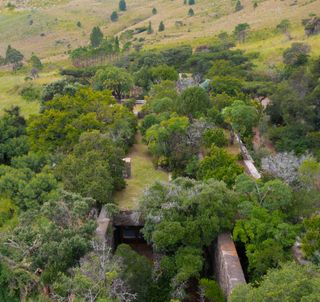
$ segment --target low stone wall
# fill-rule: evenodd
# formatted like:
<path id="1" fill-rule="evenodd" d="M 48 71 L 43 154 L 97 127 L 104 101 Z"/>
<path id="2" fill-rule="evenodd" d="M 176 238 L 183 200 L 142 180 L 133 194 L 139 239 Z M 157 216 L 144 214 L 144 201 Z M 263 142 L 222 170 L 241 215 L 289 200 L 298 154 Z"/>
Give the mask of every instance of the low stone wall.
<path id="1" fill-rule="evenodd" d="M 261 177 L 261 175 L 256 168 L 254 164 L 254 162 L 249 152 L 244 144 L 238 135 L 236 135 L 237 142 L 239 143 L 241 154 L 243 158 L 243 162 L 245 166 L 246 172 L 251 176 L 256 179 L 260 179 Z"/>
<path id="2" fill-rule="evenodd" d="M 246 282 L 244 275 L 237 252 L 235 245 L 229 233 L 221 233 L 218 237 L 214 253 L 214 268 L 216 279 L 224 293 L 227 298 L 229 297 L 235 287 L 240 284 L 245 284 Z"/>

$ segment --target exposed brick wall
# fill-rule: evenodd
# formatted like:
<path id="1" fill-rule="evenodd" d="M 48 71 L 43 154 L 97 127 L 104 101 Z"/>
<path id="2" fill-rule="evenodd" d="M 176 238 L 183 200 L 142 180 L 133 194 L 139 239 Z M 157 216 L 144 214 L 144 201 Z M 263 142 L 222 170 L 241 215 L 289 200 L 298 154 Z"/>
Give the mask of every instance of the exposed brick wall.
<path id="1" fill-rule="evenodd" d="M 223 233 L 218 236 L 215 252 L 215 274 L 218 282 L 224 293 L 226 297 L 229 297 L 232 291 L 237 285 L 246 283 L 244 275 L 237 252 L 233 241 L 229 233 Z"/>

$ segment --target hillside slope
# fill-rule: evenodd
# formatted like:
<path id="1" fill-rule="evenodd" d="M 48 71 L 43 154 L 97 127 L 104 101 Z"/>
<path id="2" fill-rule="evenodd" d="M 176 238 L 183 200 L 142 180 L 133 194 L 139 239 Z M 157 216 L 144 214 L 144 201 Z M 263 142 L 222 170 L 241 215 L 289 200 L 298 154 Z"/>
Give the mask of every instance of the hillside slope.
<path id="1" fill-rule="evenodd" d="M 253 8 L 253 0 L 242 0 L 243 10 L 235 12 L 233 0 L 196 0 L 196 4 L 192 6 L 195 13 L 194 17 L 188 17 L 188 11 L 191 6 L 183 4 L 183 0 L 127 0 L 127 11 L 119 13 L 119 22 L 110 22 L 110 13 L 118 8 L 118 1 L 110 0 L 18 0 L 10 2 L 16 5 L 16 9 L 9 9 L 5 7 L 5 0 L 0 9 L 0 54 L 3 54 L 8 44 L 10 44 L 19 49 L 28 57 L 33 51 L 43 58 L 66 54 L 68 50 L 88 43 L 90 32 L 93 26 L 99 25 L 106 35 L 115 35 L 128 28 L 132 29 L 147 25 L 150 20 L 154 29 L 154 34 L 150 35 L 143 33 L 137 36 L 144 37 L 146 45 L 157 45 L 172 44 L 203 39 L 207 39 L 214 34 L 224 31 L 231 32 L 237 24 L 245 22 L 249 23 L 254 31 L 264 28 L 273 28 L 283 19 L 290 19 L 297 27 L 303 18 L 307 18 L 310 13 L 320 13 L 320 0 L 271 0 L 259 1 L 257 8 Z M 161 33 L 156 32 L 160 21 L 164 21 L 166 30 Z M 157 8 L 158 13 L 153 16 L 152 11 L 153 6 Z M 76 24 L 81 21 L 81 28 Z"/>

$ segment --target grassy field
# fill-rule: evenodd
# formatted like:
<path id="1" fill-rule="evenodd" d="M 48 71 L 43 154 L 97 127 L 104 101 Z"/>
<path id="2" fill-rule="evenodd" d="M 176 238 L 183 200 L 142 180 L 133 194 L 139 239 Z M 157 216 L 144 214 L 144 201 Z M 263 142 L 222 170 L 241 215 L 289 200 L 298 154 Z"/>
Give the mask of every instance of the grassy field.
<path id="1" fill-rule="evenodd" d="M 132 148 L 128 155 L 131 159 L 132 171 L 132 177 L 126 180 L 127 186 L 123 191 L 116 193 L 115 198 L 116 202 L 122 210 L 128 210 L 132 209 L 137 208 L 139 200 L 145 188 L 151 185 L 156 181 L 168 181 L 168 173 L 154 168 L 151 157 L 148 153 L 147 147 L 141 141 L 141 136 L 137 134 L 136 140 L 136 144 Z"/>
<path id="2" fill-rule="evenodd" d="M 19 92 L 21 88 L 26 85 L 25 78 L 25 74 L 17 74 L 10 72 L 2 72 L 0 75 L 0 114 L 4 112 L 2 111 L 11 107 L 12 106 L 20 106 L 22 115 L 26 117 L 33 113 L 37 113 L 39 109 L 39 101 L 28 102 L 22 98 Z M 34 85 L 42 85 L 53 81 L 59 78 L 58 74 L 55 72 L 50 72 L 46 73 L 40 73 L 40 77 L 31 82 Z"/>

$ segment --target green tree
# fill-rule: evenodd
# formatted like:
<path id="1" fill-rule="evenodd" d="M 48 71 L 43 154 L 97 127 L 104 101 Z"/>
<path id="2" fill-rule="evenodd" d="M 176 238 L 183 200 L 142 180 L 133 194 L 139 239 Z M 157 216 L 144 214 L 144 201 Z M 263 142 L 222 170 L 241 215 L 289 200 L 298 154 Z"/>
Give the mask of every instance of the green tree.
<path id="1" fill-rule="evenodd" d="M 119 53 L 120 51 L 120 44 L 118 36 L 117 35 L 114 39 L 114 52 Z"/>
<path id="2" fill-rule="evenodd" d="M 226 151 L 224 149 L 212 146 L 210 151 L 206 157 L 200 162 L 198 171 L 197 172 L 197 178 L 203 180 L 207 180 L 211 178 L 221 181 L 224 181 L 227 185 L 231 187 L 234 183 L 237 176 L 243 172 L 243 168 L 237 163 L 235 158 Z"/>
<path id="3" fill-rule="evenodd" d="M 287 37 L 290 41 L 292 38 L 290 34 L 289 29 L 291 28 L 291 24 L 289 20 L 287 19 L 282 20 L 276 27 L 278 31 L 282 33 L 286 36 L 287 36 Z"/>
<path id="4" fill-rule="evenodd" d="M 160 83 L 152 85 L 151 89 L 149 94 L 150 98 L 155 99 L 161 99 L 167 97 L 173 100 L 174 100 L 179 97 L 176 89 L 176 85 L 174 81 L 164 80 L 166 81 L 161 81 Z"/>
<path id="5" fill-rule="evenodd" d="M 22 53 L 16 49 L 11 47 L 11 45 L 8 45 L 6 52 L 6 55 L 5 60 L 7 64 L 11 64 L 13 65 L 13 69 L 17 69 L 18 67 L 22 65 L 22 61 L 24 57 Z"/>
<path id="6" fill-rule="evenodd" d="M 243 6 L 240 0 L 237 0 L 235 7 L 235 11 L 237 12 L 243 9 Z"/>
<path id="7" fill-rule="evenodd" d="M 190 5 L 194 5 L 195 4 L 195 0 L 188 0 L 188 4 Z"/>
<path id="8" fill-rule="evenodd" d="M 26 135 L 26 122 L 24 118 L 20 115 L 20 111 L 19 107 L 14 107 L 9 110 L 5 110 L 4 115 L 0 119 L 0 164 L 10 164 L 12 159 L 16 156 L 22 155 L 28 152 L 29 146 L 28 139 Z"/>
<path id="9" fill-rule="evenodd" d="M 188 16 L 192 17 L 192 15 L 193 17 L 195 13 L 194 12 L 192 8 L 190 8 L 188 12 Z"/>
<path id="10" fill-rule="evenodd" d="M 149 21 L 147 30 L 147 34 L 152 34 L 153 32 L 152 25 L 151 21 Z"/>
<path id="11" fill-rule="evenodd" d="M 253 279 L 259 278 L 266 273 L 269 268 L 277 267 L 282 262 L 291 259 L 290 249 L 293 245 L 296 239 L 297 231 L 297 227 L 285 222 L 284 219 L 284 215 L 278 211 L 275 211 L 269 214 L 268 210 L 254 205 L 248 213 L 246 217 L 237 221 L 233 233 L 234 239 L 240 241 L 245 244 L 246 253 L 249 263 L 248 269 L 250 274 Z"/>
<path id="12" fill-rule="evenodd" d="M 126 11 L 127 9 L 125 0 L 120 0 L 119 3 L 119 10 L 122 11 Z"/>
<path id="13" fill-rule="evenodd" d="M 135 293 L 137 293 L 137 297 L 136 301 L 145 302 L 143 301 L 148 301 L 148 297 L 150 289 L 152 282 L 152 267 L 149 261 L 145 257 L 138 254 L 134 251 L 132 249 L 129 245 L 122 244 L 117 247 L 115 255 L 121 259 L 122 267 L 119 276 L 127 283 L 130 288 L 134 289 Z"/>
<path id="14" fill-rule="evenodd" d="M 93 84 L 95 88 L 100 89 L 110 89 L 118 100 L 120 100 L 125 97 L 126 94 L 128 94 L 133 85 L 133 79 L 131 75 L 124 69 L 116 67 L 111 66 L 103 69 L 99 69 L 96 73 L 93 79 Z"/>
<path id="15" fill-rule="evenodd" d="M 157 13 L 157 9 L 154 7 L 153 6 L 152 13 L 154 15 L 158 14 Z"/>
<path id="16" fill-rule="evenodd" d="M 30 59 L 30 62 L 32 67 L 37 69 L 40 70 L 41 70 L 43 66 L 41 61 L 33 52 L 32 55 Z"/>
<path id="17" fill-rule="evenodd" d="M 113 11 L 110 16 L 111 21 L 114 22 L 118 21 L 119 17 L 118 18 L 118 13 L 115 11 Z"/>
<path id="18" fill-rule="evenodd" d="M 315 214 L 310 218 L 308 218 L 303 221 L 304 228 L 304 232 L 302 238 L 302 248 L 304 253 L 306 257 L 318 265 L 320 264 L 320 215 Z"/>
<path id="19" fill-rule="evenodd" d="M 215 83 L 211 85 L 210 90 L 216 95 L 225 95 L 229 97 L 235 97 L 240 94 L 244 83 L 243 82 L 239 77 L 232 76 L 226 75 L 228 76 L 214 76 L 211 83 Z"/>
<path id="20" fill-rule="evenodd" d="M 165 30 L 165 26 L 162 20 L 159 25 L 158 31 L 161 32 Z"/>
<path id="21" fill-rule="evenodd" d="M 174 81 L 178 80 L 178 74 L 174 67 L 173 67 L 166 65 L 158 65 L 158 66 L 150 68 L 150 74 L 153 82 L 157 83 L 168 80 L 170 81 Z"/>
<path id="22" fill-rule="evenodd" d="M 66 273 L 69 268 L 77 264 L 81 258 L 90 250 L 91 243 L 91 239 L 96 227 L 95 221 L 91 218 L 89 214 L 95 201 L 75 194 L 65 192 L 61 192 L 59 196 L 47 202 L 38 210 L 33 209 L 25 213 L 21 218 L 18 225 L 10 232 L 1 238 L 1 252 L 7 256 L 1 259 L 8 267 L 11 272 L 9 283 L 9 287 L 14 289 L 20 296 L 26 298 L 32 296 L 37 288 L 33 285 L 35 281 L 40 282 L 46 287 L 59 277 L 60 272 Z"/>
<path id="23" fill-rule="evenodd" d="M 204 115 L 211 106 L 211 103 L 208 95 L 206 91 L 199 87 L 190 87 L 183 91 L 180 97 L 176 99 L 176 104 L 177 112 L 182 115 L 185 115 L 192 119 L 192 118 L 196 118 Z"/>
<path id="24" fill-rule="evenodd" d="M 234 289 L 231 296 L 231 302 L 266 302 L 266 296 L 269 302 L 287 301 L 298 302 L 298 301 L 305 302 L 316 302 L 320 294 L 320 273 L 318 268 L 314 266 L 306 266 L 300 265 L 294 262 L 290 262 L 280 266 L 281 268 L 269 270 L 267 274 L 258 285 L 260 286 L 253 286 L 252 284 L 242 285 Z M 287 286 L 290 284 L 294 284 L 294 286 Z"/>
<path id="25" fill-rule="evenodd" d="M 43 113 L 36 115 L 32 115 L 29 119 L 27 131 L 32 148 L 38 150 L 55 150 L 56 148 L 67 149 L 72 147 L 78 140 L 82 132 L 88 131 L 94 129 L 105 131 L 115 124 L 115 116 L 118 115 L 119 123 L 122 119 L 119 112 L 124 110 L 118 106 L 110 107 L 111 104 L 115 104 L 115 100 L 112 96 L 110 91 L 94 91 L 88 88 L 84 88 L 77 91 L 74 96 L 66 95 L 52 100 L 46 103 L 46 107 Z"/>
<path id="26" fill-rule="evenodd" d="M 124 166 L 123 161 L 124 154 L 122 150 L 115 147 L 113 143 L 107 136 L 102 134 L 97 131 L 84 133 L 80 136 L 78 144 L 74 146 L 73 152 L 66 156 L 59 165 L 56 172 L 57 176 L 61 177 L 66 190 L 76 192 L 86 197 L 91 197 L 101 204 L 111 203 L 112 199 L 112 193 L 116 190 L 124 188 L 125 184 L 123 177 L 123 170 Z"/>
<path id="27" fill-rule="evenodd" d="M 315 160 L 315 159 L 311 158 L 304 161 L 303 161 L 298 170 L 299 179 L 307 190 L 320 190 L 320 163 Z"/>
<path id="28" fill-rule="evenodd" d="M 171 170 L 177 170 L 184 168 L 190 158 L 196 151 L 194 147 L 190 144 L 188 144 L 187 135 L 189 124 L 188 118 L 173 116 L 170 119 L 162 121 L 160 124 L 156 124 L 149 128 L 146 133 L 145 139 L 148 145 L 148 149 L 154 157 L 156 165 L 167 167 Z"/>
<path id="29" fill-rule="evenodd" d="M 5 228 L 5 226 L 9 226 L 13 223 L 16 223 L 17 221 L 18 206 L 14 205 L 12 201 L 8 199 L 0 198 L 0 230 L 6 229 Z M 0 296 L 1 298 L 1 294 Z"/>
<path id="30" fill-rule="evenodd" d="M 264 183 L 259 181 L 258 183 L 253 179 L 246 175 L 243 174 L 237 177 L 235 185 L 235 190 L 242 196 L 243 200 L 248 201 L 252 204 L 259 205 L 265 208 L 271 212 L 278 210 L 284 213 L 288 213 L 293 205 L 293 192 L 291 188 L 284 182 L 279 179 L 270 180 Z"/>
<path id="31" fill-rule="evenodd" d="M 251 105 L 247 105 L 242 101 L 234 101 L 232 105 L 223 109 L 222 113 L 225 120 L 227 122 L 232 126 L 233 130 L 237 132 L 241 136 L 245 138 L 251 136 L 253 127 L 257 124 L 258 120 L 258 112 L 255 107 Z"/>
<path id="32" fill-rule="evenodd" d="M 223 302 L 225 301 L 223 293 L 217 282 L 215 280 L 211 280 L 202 278 L 199 282 L 200 287 L 203 291 L 203 293 L 204 297 L 212 301 L 219 302 Z"/>
<path id="33" fill-rule="evenodd" d="M 91 46 L 95 48 L 100 46 L 103 39 L 103 34 L 101 30 L 97 25 L 95 28 L 94 26 L 90 35 Z"/>
<path id="34" fill-rule="evenodd" d="M 165 272 L 170 273 L 172 291 L 191 277 L 199 277 L 203 266 L 204 260 L 202 253 L 203 247 L 210 245 L 220 231 L 231 229 L 236 212 L 237 199 L 233 192 L 227 189 L 224 183 L 211 180 L 207 182 L 200 182 L 185 178 L 177 178 L 173 182 L 167 183 L 156 183 L 145 192 L 141 202 L 141 209 L 146 219 L 143 231 L 144 236 L 148 242 L 152 244 L 155 250 L 161 252 L 164 256 L 161 261 L 161 266 Z M 152 216 L 148 214 L 152 212 Z"/>
<path id="35" fill-rule="evenodd" d="M 28 209 L 37 209 L 55 195 L 55 190 L 57 189 L 58 183 L 56 179 L 51 172 L 43 171 L 36 173 L 28 168 L 18 169 L 7 166 L 0 166 L 1 173 L 0 176 L 0 195 L 12 201 L 20 210 L 24 211 Z"/>
<path id="36" fill-rule="evenodd" d="M 218 147 L 223 147 L 227 145 L 228 143 L 228 141 L 226 137 L 225 136 L 223 129 L 219 128 L 214 128 L 212 129 L 208 129 L 205 133 L 204 131 L 203 138 L 204 144 L 206 148 L 210 148 L 213 144 L 214 145 Z"/>
<path id="37" fill-rule="evenodd" d="M 237 39 L 239 42 L 240 43 L 245 43 L 248 32 L 250 28 L 250 25 L 247 23 L 241 23 L 236 26 L 234 30 L 234 34 Z"/>
<path id="38" fill-rule="evenodd" d="M 291 47 L 285 50 L 283 54 L 283 61 L 286 65 L 295 66 L 299 66 L 305 64 L 308 60 L 308 55 L 310 51 L 310 46 L 306 44 L 300 43 L 292 43 Z"/>

